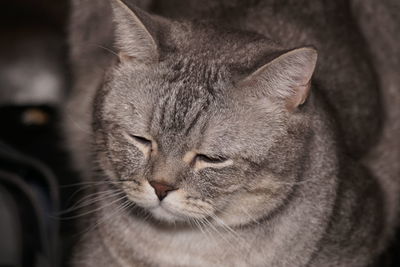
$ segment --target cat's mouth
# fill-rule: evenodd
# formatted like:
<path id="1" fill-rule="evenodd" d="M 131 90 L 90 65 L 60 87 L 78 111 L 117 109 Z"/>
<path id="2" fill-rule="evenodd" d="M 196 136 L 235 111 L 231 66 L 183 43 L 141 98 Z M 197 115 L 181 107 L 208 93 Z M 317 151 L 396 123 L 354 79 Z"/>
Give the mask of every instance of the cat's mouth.
<path id="1" fill-rule="evenodd" d="M 214 209 L 211 204 L 202 200 L 202 199 L 191 196 L 183 189 L 177 189 L 170 193 L 162 199 L 158 197 L 153 187 L 148 182 L 144 182 L 139 188 L 131 188 L 128 186 L 124 186 L 124 190 L 130 200 L 134 202 L 138 206 L 147 210 L 156 220 L 170 223 L 183 222 L 189 222 L 195 220 L 200 220 L 208 218 L 214 213 Z"/>

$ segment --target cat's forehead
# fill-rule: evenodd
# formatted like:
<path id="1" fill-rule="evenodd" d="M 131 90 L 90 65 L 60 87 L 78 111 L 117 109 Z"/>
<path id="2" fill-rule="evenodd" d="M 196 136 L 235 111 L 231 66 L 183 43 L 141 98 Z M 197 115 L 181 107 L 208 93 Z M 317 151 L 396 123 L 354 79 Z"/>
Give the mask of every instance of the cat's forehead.
<path id="1" fill-rule="evenodd" d="M 203 62 L 193 59 L 183 59 L 175 61 L 171 64 L 168 72 L 163 77 L 164 81 L 163 88 L 158 91 L 156 99 L 154 98 L 151 116 L 149 120 L 149 130 L 160 138 L 167 140 L 179 138 L 181 139 L 185 137 L 190 140 L 190 137 L 199 133 L 205 128 L 208 121 L 217 108 L 222 107 L 227 99 L 226 92 L 230 86 L 228 77 L 229 75 L 223 66 L 210 62 Z"/>
<path id="2" fill-rule="evenodd" d="M 211 85 L 219 82 L 224 81 L 228 78 L 229 74 L 226 68 L 223 63 L 219 62 L 218 59 L 210 60 L 202 58 L 201 53 L 196 55 L 172 55 L 169 59 L 162 63 L 162 66 L 169 70 L 166 74 L 165 78 L 170 82 L 185 82 L 190 83 L 193 85 Z"/>

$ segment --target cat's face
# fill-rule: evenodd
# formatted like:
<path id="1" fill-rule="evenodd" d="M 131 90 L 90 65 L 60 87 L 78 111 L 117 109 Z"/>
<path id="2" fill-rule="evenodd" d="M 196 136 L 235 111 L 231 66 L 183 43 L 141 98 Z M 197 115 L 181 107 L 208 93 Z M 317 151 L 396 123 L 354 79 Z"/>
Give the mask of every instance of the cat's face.
<path id="1" fill-rule="evenodd" d="M 306 52 L 305 58 L 310 57 L 309 51 L 302 51 L 282 56 L 273 64 L 259 69 L 242 82 L 234 81 L 228 68 L 218 60 L 203 59 L 193 55 L 177 54 L 165 57 L 161 60 L 148 60 L 154 55 L 148 55 L 141 61 L 132 55 L 113 68 L 103 89 L 99 91 L 94 117 L 97 160 L 105 173 L 120 186 L 131 201 L 145 209 L 158 220 L 168 222 L 187 222 L 195 220 L 210 220 L 231 225 L 239 225 L 258 220 L 279 206 L 291 191 L 297 168 L 296 162 L 301 156 L 301 145 L 296 134 L 290 133 L 293 111 L 292 107 L 298 99 L 291 98 L 284 102 L 285 95 L 283 89 L 290 81 L 284 81 L 279 85 L 275 84 L 281 77 L 270 80 L 277 68 L 290 62 L 299 65 L 304 61 L 300 56 Z M 263 86 L 271 90 L 273 86 L 280 86 L 280 96 L 273 97 L 258 91 Z M 265 75 L 264 71 L 270 74 L 265 82 Z M 145 54 L 142 49 L 136 56 Z M 292 61 L 299 58 L 300 62 Z"/>
<path id="2" fill-rule="evenodd" d="M 216 214 L 223 216 L 231 209 L 238 209 L 246 205 L 242 213 L 235 210 L 233 214 L 240 215 L 244 212 L 253 213 L 247 206 L 246 201 L 254 205 L 257 201 L 270 202 L 282 188 L 279 184 L 273 184 L 274 180 L 283 181 L 269 172 L 266 165 L 268 151 L 285 133 L 285 112 L 277 105 L 264 99 L 264 103 L 247 103 L 234 98 L 229 92 L 233 90 L 233 85 L 226 81 L 220 80 L 225 73 L 215 67 L 213 77 L 206 77 L 198 62 L 177 63 L 173 69 L 165 63 L 148 67 L 142 65 L 135 67 L 128 63 L 122 64 L 114 71 L 112 80 L 108 84 L 108 93 L 103 98 L 101 116 L 105 142 L 103 162 L 113 179 L 126 180 L 123 187 L 131 200 L 150 211 L 157 218 L 172 221 L 194 218 L 203 218 Z M 177 190 L 170 191 L 161 202 L 150 184 L 152 180 L 173 186 Z M 197 76 L 205 80 L 196 80 Z M 208 70 L 211 66 L 203 66 Z"/>

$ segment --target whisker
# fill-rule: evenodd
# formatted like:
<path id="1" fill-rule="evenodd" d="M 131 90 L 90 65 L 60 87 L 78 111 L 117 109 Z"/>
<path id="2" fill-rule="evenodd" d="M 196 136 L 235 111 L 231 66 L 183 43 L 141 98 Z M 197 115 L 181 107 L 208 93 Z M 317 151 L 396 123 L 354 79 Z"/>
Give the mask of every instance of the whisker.
<path id="1" fill-rule="evenodd" d="M 92 187 L 92 185 L 85 185 L 87 186 L 82 186 L 82 187 L 76 190 L 71 194 L 66 202 L 68 203 L 72 201 L 72 199 L 76 196 L 81 192 L 85 190 L 90 187 Z"/>
<path id="2" fill-rule="evenodd" d="M 204 229 L 205 232 L 207 237 L 212 237 L 210 238 L 216 242 L 217 245 L 216 239 L 215 241 L 215 236 L 211 233 L 210 228 L 209 230 L 205 221 L 202 220 L 204 219 L 197 219 L 197 220 L 199 224 L 199 225 L 203 226 L 200 228 Z"/>
<path id="3" fill-rule="evenodd" d="M 94 46 L 104 49 L 106 51 L 107 51 L 116 56 L 119 57 L 119 56 L 116 52 L 109 48 L 102 45 L 97 44 L 93 44 Z"/>
<path id="4" fill-rule="evenodd" d="M 60 186 L 60 188 L 76 187 L 80 186 L 81 188 L 78 189 L 74 192 L 71 195 L 68 199 L 67 202 L 68 203 L 79 193 L 88 188 L 94 187 L 100 185 L 108 185 L 119 184 L 123 184 L 127 181 L 110 181 L 107 180 L 103 181 L 88 181 L 82 182 L 66 185 Z"/>
<path id="5" fill-rule="evenodd" d="M 244 241 L 244 239 L 235 231 L 229 226 L 222 221 L 217 215 L 213 214 L 211 217 L 221 226 L 226 230 L 231 233 L 234 237 L 241 241 Z"/>
<path id="6" fill-rule="evenodd" d="M 229 226 L 221 219 L 215 214 L 207 211 L 207 210 L 202 209 L 205 214 L 206 214 L 214 220 L 217 224 L 217 225 L 221 227 L 229 237 L 234 239 L 237 242 L 244 245 L 248 246 L 248 244 L 245 239 L 241 236 L 233 229 Z M 209 226 L 213 228 L 219 233 L 219 232 L 211 222 L 210 223 L 208 219 L 205 219 L 209 222 Z M 224 236 L 224 240 L 229 243 L 231 242 L 227 241 L 225 237 Z"/>
<path id="7" fill-rule="evenodd" d="M 72 123 L 76 128 L 77 129 L 84 133 L 91 135 L 92 133 L 88 128 L 87 126 L 83 125 L 82 125 L 74 120 L 72 116 L 67 112 L 66 113 L 66 117 L 68 120 L 68 121 L 72 122 Z M 67 108 L 68 110 L 68 107 Z"/>
<path id="8" fill-rule="evenodd" d="M 117 199 L 113 201 L 112 201 L 106 205 L 102 206 L 100 206 L 92 210 L 85 212 L 84 212 L 80 214 L 67 217 L 64 217 L 58 219 L 66 220 L 79 218 L 87 215 L 90 214 L 94 213 L 104 208 L 112 205 L 116 203 L 122 199 Z M 123 193 L 124 192 L 118 192 L 120 193 L 116 193 L 115 197 L 116 196 Z M 124 197 L 127 197 L 125 194 Z"/>
<path id="9" fill-rule="evenodd" d="M 209 226 L 210 229 L 214 230 L 214 232 L 218 234 L 222 239 L 228 243 L 230 243 L 229 240 L 227 240 L 225 236 L 206 218 L 203 218 L 203 222 L 205 222 L 207 226 Z"/>
<path id="10" fill-rule="evenodd" d="M 61 188 L 67 188 L 72 187 L 85 186 L 98 185 L 109 184 L 118 183 L 121 181 L 113 181 L 106 180 L 102 181 L 89 181 L 81 182 L 70 184 L 59 186 Z"/>
<path id="11" fill-rule="evenodd" d="M 197 218 L 192 218 L 188 217 L 190 222 L 193 222 L 195 224 L 196 228 L 200 230 L 202 234 L 206 236 L 208 238 L 210 237 L 208 232 L 205 232 L 205 228 L 204 230 L 200 222 Z"/>
<path id="12" fill-rule="evenodd" d="M 121 200 L 126 199 L 122 204 L 107 216 L 103 217 L 95 222 L 94 224 L 90 226 L 85 230 L 80 234 L 87 234 L 91 231 L 95 229 L 97 227 L 111 219 L 116 217 L 116 216 L 129 208 L 129 207 L 134 206 L 134 203 L 130 201 L 126 195 L 121 198 L 117 199 L 120 201 L 123 201 Z M 104 206 L 101 208 L 105 208 L 108 206 Z"/>
<path id="13" fill-rule="evenodd" d="M 250 220 L 258 225 L 260 225 L 260 222 L 253 218 L 248 212 L 249 211 L 246 211 L 242 206 L 241 209 L 247 216 Z"/>
<path id="14" fill-rule="evenodd" d="M 249 211 L 247 211 L 242 207 L 240 207 L 241 209 L 249 219 L 253 222 L 258 225 L 261 223 L 258 221 L 247 212 Z M 223 210 L 219 209 L 217 209 L 216 212 L 228 216 L 232 214 L 230 214 Z"/>
<path id="15" fill-rule="evenodd" d="M 81 199 L 76 203 L 72 206 L 66 209 L 59 212 L 58 215 L 66 214 L 67 213 L 77 210 L 95 203 L 99 201 L 114 197 L 118 195 L 123 192 L 117 193 L 115 191 L 107 190 L 108 191 L 104 191 L 98 192 L 88 195 Z"/>

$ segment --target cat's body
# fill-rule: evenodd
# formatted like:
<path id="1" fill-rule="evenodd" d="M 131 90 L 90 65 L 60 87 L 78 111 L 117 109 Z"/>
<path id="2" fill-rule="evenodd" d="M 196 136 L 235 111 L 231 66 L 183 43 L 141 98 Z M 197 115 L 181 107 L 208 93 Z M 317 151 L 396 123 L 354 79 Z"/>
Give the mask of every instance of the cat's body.
<path id="1" fill-rule="evenodd" d="M 77 165 L 90 180 L 98 181 L 135 176 L 137 162 L 129 159 L 140 156 L 130 151 L 128 143 L 122 143 L 120 129 L 133 129 L 150 113 L 146 109 L 153 105 L 151 123 L 147 130 L 155 135 L 162 160 L 141 175 L 149 181 L 161 173 L 162 179 L 186 189 L 195 186 L 208 192 L 213 201 L 225 193 L 229 200 L 218 215 L 211 227 L 196 221 L 193 226 L 180 222 L 175 225 L 162 221 L 170 216 L 156 210 L 147 220 L 141 209 L 148 207 L 137 200 L 141 210 L 120 210 L 120 203 L 109 196 L 100 202 L 95 216 L 101 223 L 86 236 L 75 260 L 77 266 L 344 266 L 370 266 L 387 245 L 396 225 L 399 184 L 399 146 L 395 136 L 399 133 L 399 86 L 395 87 L 396 75 L 390 68 L 398 66 L 397 60 L 383 60 L 383 54 L 375 52 L 378 46 L 373 43 L 374 61 L 387 69 L 374 69 L 365 42 L 345 1 L 325 2 L 321 1 L 250 1 L 245 5 L 238 1 L 205 1 L 199 6 L 196 1 L 161 1 L 154 3 L 140 3 L 140 7 L 149 8 L 164 16 L 199 21 L 194 23 L 173 23 L 162 31 L 151 23 L 146 22 L 159 48 L 161 65 L 139 65 L 147 71 L 128 83 L 127 70 L 132 68 L 136 56 L 144 62 L 153 62 L 153 54 L 143 50 L 130 55 L 128 39 L 120 38 L 120 45 L 126 49 L 128 62 L 117 63 L 113 54 L 97 46 L 112 48 L 114 43 L 111 6 L 107 0 L 97 1 L 74 0 L 71 33 L 71 52 L 75 81 L 75 86 L 66 114 L 70 141 Z M 265 120 L 272 129 L 264 131 L 258 121 L 264 119 L 261 110 L 253 110 L 253 100 L 274 94 L 253 92 L 251 100 L 240 102 L 248 93 L 230 94 L 228 88 L 245 87 L 238 80 L 280 55 L 284 50 L 313 44 L 320 54 L 311 95 L 300 112 L 288 113 L 277 104 L 269 103 L 276 117 Z M 240 135 L 238 142 L 245 140 L 246 134 L 259 133 L 266 143 L 257 143 L 257 135 L 246 141 L 249 147 L 242 151 L 244 159 L 250 159 L 251 165 L 242 163 L 237 182 L 233 176 L 231 185 L 225 178 L 212 187 L 199 178 L 186 178 L 173 170 L 186 168 L 177 159 L 187 159 L 189 143 L 180 144 L 189 135 L 196 141 L 202 139 L 204 132 L 194 124 L 211 125 L 215 119 L 214 130 L 224 122 L 231 126 L 240 121 L 234 129 L 218 128 L 231 140 Z M 214 139 L 224 143 L 226 155 L 234 155 L 235 142 L 230 143 L 221 136 Z M 153 189 L 138 178 L 136 192 L 151 194 Z M 102 174 L 93 173 L 88 166 L 95 160 L 100 162 Z M 121 70 L 111 71 L 103 87 L 105 70 L 117 64 L 122 64 Z M 121 25 L 125 10 L 115 6 L 117 24 Z M 185 92 L 185 87 L 205 88 L 207 93 Z M 129 107 L 122 109 L 126 104 L 134 106 L 137 117 L 130 118 Z M 95 187 L 98 192 L 110 190 L 107 183 Z M 374 41 L 369 27 L 365 28 L 367 40 Z M 272 39 L 275 43 L 247 31 L 258 33 Z M 128 92 L 137 89 L 143 99 Z M 228 26 L 242 31 L 218 30 Z M 358 20 L 366 22 L 362 8 Z M 215 177 L 234 174 L 235 169 Z M 152 92 L 150 97 L 143 93 L 144 88 Z M 237 184 L 244 184 L 241 189 L 231 189 Z M 300 49 L 292 53 L 310 53 Z M 144 151 L 143 145 L 131 140 Z M 193 124 L 185 121 L 192 116 Z M 204 179 L 215 174 L 205 173 Z M 184 136 L 179 131 L 187 128 Z M 390 45 L 394 39 L 386 38 Z M 242 161 L 232 156 L 234 162 Z M 198 186 L 195 179 L 203 181 Z M 251 86 L 257 87 L 257 80 Z"/>

